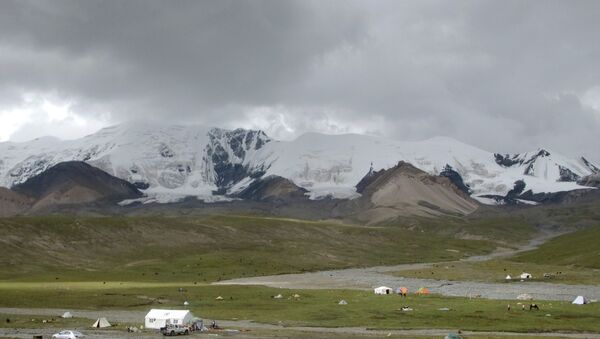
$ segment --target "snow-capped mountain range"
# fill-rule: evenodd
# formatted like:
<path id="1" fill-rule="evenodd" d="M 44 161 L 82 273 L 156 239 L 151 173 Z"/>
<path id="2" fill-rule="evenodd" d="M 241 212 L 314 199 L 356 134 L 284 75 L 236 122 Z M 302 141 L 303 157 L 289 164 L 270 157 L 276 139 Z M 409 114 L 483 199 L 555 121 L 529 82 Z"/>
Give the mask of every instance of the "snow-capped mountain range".
<path id="1" fill-rule="evenodd" d="M 438 137 L 418 142 L 406 142 L 362 135 L 330 135 L 307 133 L 292 141 L 274 141 L 261 131 L 240 129 L 230 130 L 197 126 L 165 126 L 149 124 L 129 123 L 106 128 L 80 139 L 67 141 L 46 137 L 22 143 L 6 142 L 0 144 L 0 186 L 11 187 L 61 162 L 75 160 L 84 161 L 113 175 L 133 183 L 147 195 L 146 201 L 171 202 L 190 196 L 209 201 L 228 199 L 241 191 L 258 178 L 274 175 L 286 178 L 308 191 L 310 198 L 317 199 L 329 196 L 337 198 L 352 198 L 358 196 L 355 186 L 369 171 L 390 168 L 402 160 L 422 170 L 435 175 L 448 171 L 458 173 L 470 190 L 471 196 L 485 203 L 494 203 L 487 196 L 503 196 L 513 189 L 515 182 L 521 180 L 525 183 L 525 189 L 537 193 L 548 193 L 587 188 L 576 183 L 581 177 L 600 172 L 597 167 L 585 159 L 571 159 L 547 150 L 539 150 L 515 155 L 491 153 L 449 138 Z"/>

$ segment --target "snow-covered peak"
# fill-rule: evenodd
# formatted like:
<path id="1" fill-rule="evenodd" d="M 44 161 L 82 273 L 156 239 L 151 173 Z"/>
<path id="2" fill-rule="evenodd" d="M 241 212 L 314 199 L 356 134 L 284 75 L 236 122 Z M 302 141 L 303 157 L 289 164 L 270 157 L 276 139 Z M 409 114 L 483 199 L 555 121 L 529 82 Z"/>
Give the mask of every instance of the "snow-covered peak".
<path id="1" fill-rule="evenodd" d="M 431 174 L 451 173 L 459 176 L 473 196 L 504 195 L 513 188 L 515 181 L 523 180 L 526 189 L 535 193 L 564 191 L 582 188 L 575 181 L 599 170 L 586 159 L 570 159 L 550 150 L 539 149 L 535 151 L 517 154 L 495 154 L 447 137 L 437 137 L 421 141 L 401 141 L 379 137 L 355 134 L 333 135 L 307 133 L 291 141 L 272 141 L 263 131 L 238 129 L 233 130 L 193 125 L 164 125 L 145 122 L 132 122 L 106 128 L 77 140 L 40 139 L 22 143 L 0 142 L 0 186 L 12 187 L 60 162 L 74 160 L 85 161 L 113 175 L 131 182 L 158 201 L 175 201 L 187 196 L 195 196 L 208 201 L 219 200 L 223 194 L 239 192 L 260 177 L 275 175 L 286 178 L 305 189 L 312 198 L 328 197 L 349 198 L 357 196 L 355 185 L 371 170 L 389 169 L 402 160 Z"/>
<path id="2" fill-rule="evenodd" d="M 37 140 L 21 143 L 0 143 L 0 186 L 10 187 L 24 181 L 58 163 L 73 160 L 85 161 L 113 175 L 133 183 L 150 195 L 161 197 L 165 201 L 172 201 L 187 196 L 197 196 L 211 199 L 213 192 L 220 189 L 219 182 L 225 177 L 215 167 L 226 163 L 230 164 L 241 163 L 246 153 L 252 153 L 270 140 L 262 131 L 251 131 L 240 129 L 231 131 L 203 126 L 164 125 L 136 122 L 107 127 L 80 139 L 44 143 Z M 221 161 L 213 161 L 220 157 Z"/>
<path id="3" fill-rule="evenodd" d="M 313 198 L 327 196 L 342 197 L 346 198 L 356 196 L 355 185 L 372 169 L 377 170 L 391 168 L 400 161 L 405 161 L 431 174 L 438 175 L 449 167 L 459 175 L 475 197 L 487 195 L 504 195 L 513 188 L 515 181 L 522 180 L 526 183 L 526 187 L 534 192 L 553 192 L 583 188 L 575 183 L 577 177 L 592 173 L 587 167 L 581 166 L 581 162 L 542 150 L 515 155 L 501 156 L 511 161 L 509 165 L 503 165 L 498 156 L 448 137 L 437 137 L 421 141 L 406 142 L 371 136 L 350 134 L 342 135 L 327 135 L 315 133 L 303 134 L 295 140 L 286 142 L 272 142 L 255 158 L 248 159 L 250 167 L 260 164 L 267 168 L 266 175 L 278 175 L 290 179 L 298 185 L 308 190 Z M 572 172 L 576 176 L 568 176 Z"/>

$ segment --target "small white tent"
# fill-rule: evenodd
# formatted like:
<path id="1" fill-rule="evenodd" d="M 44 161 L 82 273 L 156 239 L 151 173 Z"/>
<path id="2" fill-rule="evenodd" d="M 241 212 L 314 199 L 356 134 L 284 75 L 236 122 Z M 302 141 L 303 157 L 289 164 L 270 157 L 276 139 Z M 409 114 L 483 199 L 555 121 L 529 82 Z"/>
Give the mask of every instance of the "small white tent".
<path id="1" fill-rule="evenodd" d="M 509 275 L 507 275 L 505 279 L 507 280 L 511 280 L 513 278 Z"/>
<path id="2" fill-rule="evenodd" d="M 588 301 L 585 297 L 581 296 L 577 296 L 573 301 L 572 304 L 583 305 L 588 303 Z"/>
<path id="3" fill-rule="evenodd" d="M 145 327 L 149 329 L 159 329 L 166 326 L 168 324 L 181 325 L 185 325 L 190 323 L 194 317 L 192 313 L 188 310 L 173 310 L 155 309 L 151 309 L 145 317 Z"/>
<path id="4" fill-rule="evenodd" d="M 385 286 L 382 286 L 375 288 L 374 291 L 375 294 L 382 295 L 392 294 L 393 292 L 394 291 L 390 288 Z"/>
<path id="5" fill-rule="evenodd" d="M 92 327 L 97 328 L 102 328 L 111 327 L 111 325 L 104 316 L 100 318 L 98 318 L 96 322 L 92 325 Z"/>
<path id="6" fill-rule="evenodd" d="M 65 318 L 71 318 L 74 316 L 69 312 L 68 311 L 66 312 L 60 317 Z"/>
<path id="7" fill-rule="evenodd" d="M 523 272 L 520 276 L 521 279 L 531 279 L 532 277 L 533 276 L 529 273 L 527 273 Z"/>

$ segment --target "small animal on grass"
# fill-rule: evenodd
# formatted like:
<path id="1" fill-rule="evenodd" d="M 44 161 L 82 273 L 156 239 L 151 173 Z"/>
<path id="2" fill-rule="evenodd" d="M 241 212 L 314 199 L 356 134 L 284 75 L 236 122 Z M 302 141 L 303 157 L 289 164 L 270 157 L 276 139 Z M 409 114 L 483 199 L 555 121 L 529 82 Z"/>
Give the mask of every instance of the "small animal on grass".
<path id="1" fill-rule="evenodd" d="M 539 306 L 536 304 L 530 304 L 529 309 L 530 310 L 534 310 L 532 309 L 539 310 Z"/>

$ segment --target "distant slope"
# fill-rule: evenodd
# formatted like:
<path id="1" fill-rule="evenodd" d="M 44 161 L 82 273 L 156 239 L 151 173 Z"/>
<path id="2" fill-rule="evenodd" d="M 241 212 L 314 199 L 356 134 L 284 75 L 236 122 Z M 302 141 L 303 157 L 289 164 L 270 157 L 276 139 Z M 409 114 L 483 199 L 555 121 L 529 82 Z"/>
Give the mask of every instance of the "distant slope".
<path id="1" fill-rule="evenodd" d="M 369 266 L 414 262 L 459 259 L 469 255 L 486 253 L 496 246 L 493 242 L 459 239 L 442 236 L 429 232 L 405 230 L 399 232 L 397 227 L 381 227 L 375 231 L 371 228 L 344 224 L 295 220 L 286 218 L 225 215 L 212 216 L 144 217 L 125 217 L 117 216 L 96 218 L 55 216 L 0 218 L 0 234 L 10 234 L 0 238 L 0 279 L 34 281 L 38 280 L 67 281 L 140 281 L 207 282 L 230 278 L 331 269 L 335 268 Z"/>
<path id="2" fill-rule="evenodd" d="M 535 250 L 518 255 L 514 260 L 524 262 L 531 262 L 543 264 L 566 265 L 572 265 L 600 269 L 600 248 L 598 245 L 600 242 L 600 224 L 574 233 L 564 235 L 551 240 Z"/>
<path id="3" fill-rule="evenodd" d="M 0 187 L 0 217 L 5 217 L 20 214 L 26 211 L 30 208 L 33 203 L 33 199 L 31 198 L 3 187 Z"/>
<path id="4" fill-rule="evenodd" d="M 36 201 L 31 208 L 36 209 L 58 205 L 67 205 L 107 201 L 115 202 L 126 199 L 138 198 L 142 195 L 133 184 L 121 179 L 114 177 L 107 173 L 84 162 L 73 161 L 60 163 L 20 184 L 13 187 L 13 191 L 29 197 Z"/>
<path id="5" fill-rule="evenodd" d="M 404 216 L 468 215 L 478 209 L 478 203 L 472 199 L 458 187 L 448 177 L 433 176 L 405 162 L 401 162 L 392 168 L 371 173 L 359 183 L 358 190 L 363 196 L 357 200 L 357 205 L 362 205 L 362 211 L 358 213 L 359 218 L 370 223 L 375 223 Z"/>

